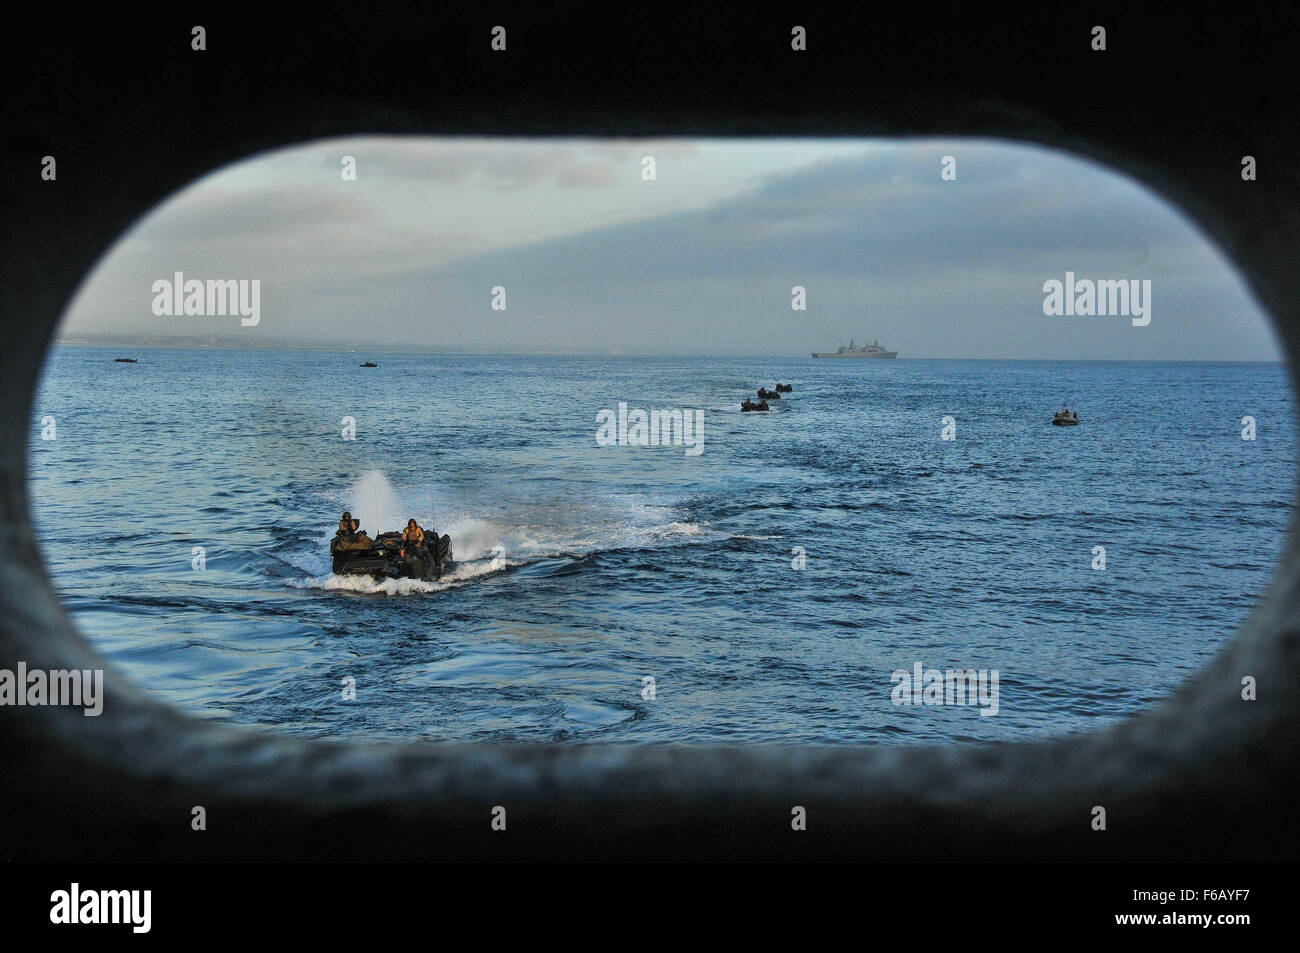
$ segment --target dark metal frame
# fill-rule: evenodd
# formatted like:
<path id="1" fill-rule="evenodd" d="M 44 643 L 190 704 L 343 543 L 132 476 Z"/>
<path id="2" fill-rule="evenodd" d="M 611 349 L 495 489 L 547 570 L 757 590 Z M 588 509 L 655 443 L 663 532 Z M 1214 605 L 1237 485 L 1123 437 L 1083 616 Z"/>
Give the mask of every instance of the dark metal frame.
<path id="1" fill-rule="evenodd" d="M 112 242 L 156 202 L 222 164 L 317 137 L 362 133 L 532 135 L 964 135 L 1034 141 L 1082 154 L 1134 177 L 1182 208 L 1232 260 L 1280 331 L 1293 364 L 1300 346 L 1300 219 L 1294 54 L 1286 31 L 1289 6 L 1052 10 L 934 4 L 888 12 L 870 5 L 779 11 L 558 2 L 512 11 L 379 13 L 325 4 L 284 23 L 220 13 L 196 15 L 209 34 L 206 53 L 189 50 L 190 14 L 169 11 L 29 24 L 8 50 L 0 196 L 6 249 L 0 267 L 4 325 L 0 577 L 0 667 L 109 667 L 72 626 L 40 564 L 25 492 L 26 446 L 36 425 L 32 397 L 51 334 L 78 283 Z M 1108 731 L 1048 743 L 949 748 L 539 745 L 401 745 L 312 741 L 192 720 L 157 703 L 110 666 L 102 718 L 58 708 L 0 709 L 4 853 L 19 858 L 465 858 L 488 857 L 984 859 L 1294 859 L 1299 841 L 1292 808 L 1300 714 L 1300 553 L 1290 543 L 1267 597 L 1213 662 L 1168 700 Z M 491 53 L 488 30 L 499 21 L 508 27 L 508 52 Z M 808 52 L 789 50 L 790 26 L 807 26 Z M 1108 27 L 1108 51 L 1088 48 L 1093 24 Z M 508 832 L 490 831 L 492 806 L 508 807 Z M 808 831 L 790 831 L 792 805 L 808 808 Z M 57 182 L 40 181 L 40 158 L 58 158 Z M 190 831 L 192 806 L 207 807 L 208 831 Z M 1257 156 L 1259 181 L 1240 179 L 1244 154 Z M 1258 678 L 1259 701 L 1240 700 L 1244 675 Z M 1091 830 L 1092 806 L 1107 807 L 1108 831 Z"/>

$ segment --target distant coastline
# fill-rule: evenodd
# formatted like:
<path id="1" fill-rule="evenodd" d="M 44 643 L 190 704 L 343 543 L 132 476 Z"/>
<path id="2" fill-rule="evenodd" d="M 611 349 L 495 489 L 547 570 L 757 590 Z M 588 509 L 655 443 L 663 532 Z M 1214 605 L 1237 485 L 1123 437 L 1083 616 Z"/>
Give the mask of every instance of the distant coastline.
<path id="1" fill-rule="evenodd" d="M 813 361 L 806 352 L 786 354 L 694 354 L 554 346 L 523 347 L 511 349 L 485 345 L 443 346 L 382 344 L 362 345 L 345 342 L 303 342 L 259 336 L 123 336 L 71 336 L 54 340 L 55 347 L 91 347 L 129 351 L 133 349 L 200 349 L 258 351 L 287 351 L 385 355 L 404 354 L 429 355 L 544 357 L 592 357 L 622 359 L 667 359 L 720 358 Z M 903 362 L 936 360 L 998 362 L 1121 363 L 1288 364 L 1284 358 L 1232 359 L 1192 358 L 1155 359 L 979 356 L 975 357 L 927 356 L 901 356 L 895 360 Z M 843 362 L 854 366 L 860 362 Z"/>

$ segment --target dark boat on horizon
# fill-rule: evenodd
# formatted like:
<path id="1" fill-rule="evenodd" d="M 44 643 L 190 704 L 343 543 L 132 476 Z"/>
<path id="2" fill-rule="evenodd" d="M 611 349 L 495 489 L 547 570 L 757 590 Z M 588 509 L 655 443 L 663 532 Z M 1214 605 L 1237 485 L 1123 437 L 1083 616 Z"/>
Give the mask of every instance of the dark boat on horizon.
<path id="1" fill-rule="evenodd" d="M 898 351 L 889 351 L 879 345 L 877 340 L 870 345 L 857 346 L 852 338 L 847 347 L 841 347 L 834 353 L 821 353 L 813 352 L 811 357 L 818 358 L 894 359 L 898 356 Z"/>

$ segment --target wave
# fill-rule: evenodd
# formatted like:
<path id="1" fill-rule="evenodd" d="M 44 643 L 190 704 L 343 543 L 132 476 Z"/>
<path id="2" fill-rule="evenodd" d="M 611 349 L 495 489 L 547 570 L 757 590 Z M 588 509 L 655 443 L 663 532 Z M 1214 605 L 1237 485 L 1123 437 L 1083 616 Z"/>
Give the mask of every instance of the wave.
<path id="1" fill-rule="evenodd" d="M 622 495 L 595 501 L 567 502 L 548 500 L 509 512 L 495 506 L 491 517 L 462 504 L 444 503 L 435 531 L 452 536 L 454 568 L 437 582 L 406 579 L 375 580 L 367 576 L 337 576 L 330 571 L 329 543 L 334 527 L 325 527 L 304 552 L 302 533 L 285 539 L 285 548 L 274 557 L 304 575 L 284 581 L 293 588 L 392 595 L 402 595 L 438 592 L 501 571 L 546 559 L 560 558 L 579 559 L 601 552 L 655 547 L 689 541 L 726 540 L 729 536 L 683 518 L 676 508 Z M 380 471 L 366 471 L 349 490 L 332 499 L 340 509 L 346 508 L 367 528 L 398 528 L 411 514 L 429 510 L 431 498 L 447 496 L 427 489 L 407 491 L 394 488 Z"/>
<path id="2" fill-rule="evenodd" d="M 292 588 L 388 595 L 395 596 L 433 593 L 446 590 L 506 569 L 514 565 L 501 554 L 493 558 L 454 564 L 453 569 L 436 581 L 427 581 L 415 579 L 386 579 L 376 580 L 369 576 L 327 574 L 322 576 L 287 580 L 285 584 Z"/>

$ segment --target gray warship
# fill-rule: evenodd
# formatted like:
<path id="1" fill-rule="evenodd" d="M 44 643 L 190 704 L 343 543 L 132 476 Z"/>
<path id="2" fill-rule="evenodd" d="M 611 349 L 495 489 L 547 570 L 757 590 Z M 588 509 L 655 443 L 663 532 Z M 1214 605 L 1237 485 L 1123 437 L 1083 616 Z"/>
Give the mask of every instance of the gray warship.
<path id="1" fill-rule="evenodd" d="M 892 359 L 897 357 L 898 351 L 889 351 L 879 345 L 878 340 L 869 345 L 857 346 L 852 338 L 847 347 L 842 346 L 834 353 L 812 353 L 812 358 L 848 358 L 865 359 L 869 358 L 882 359 Z"/>

